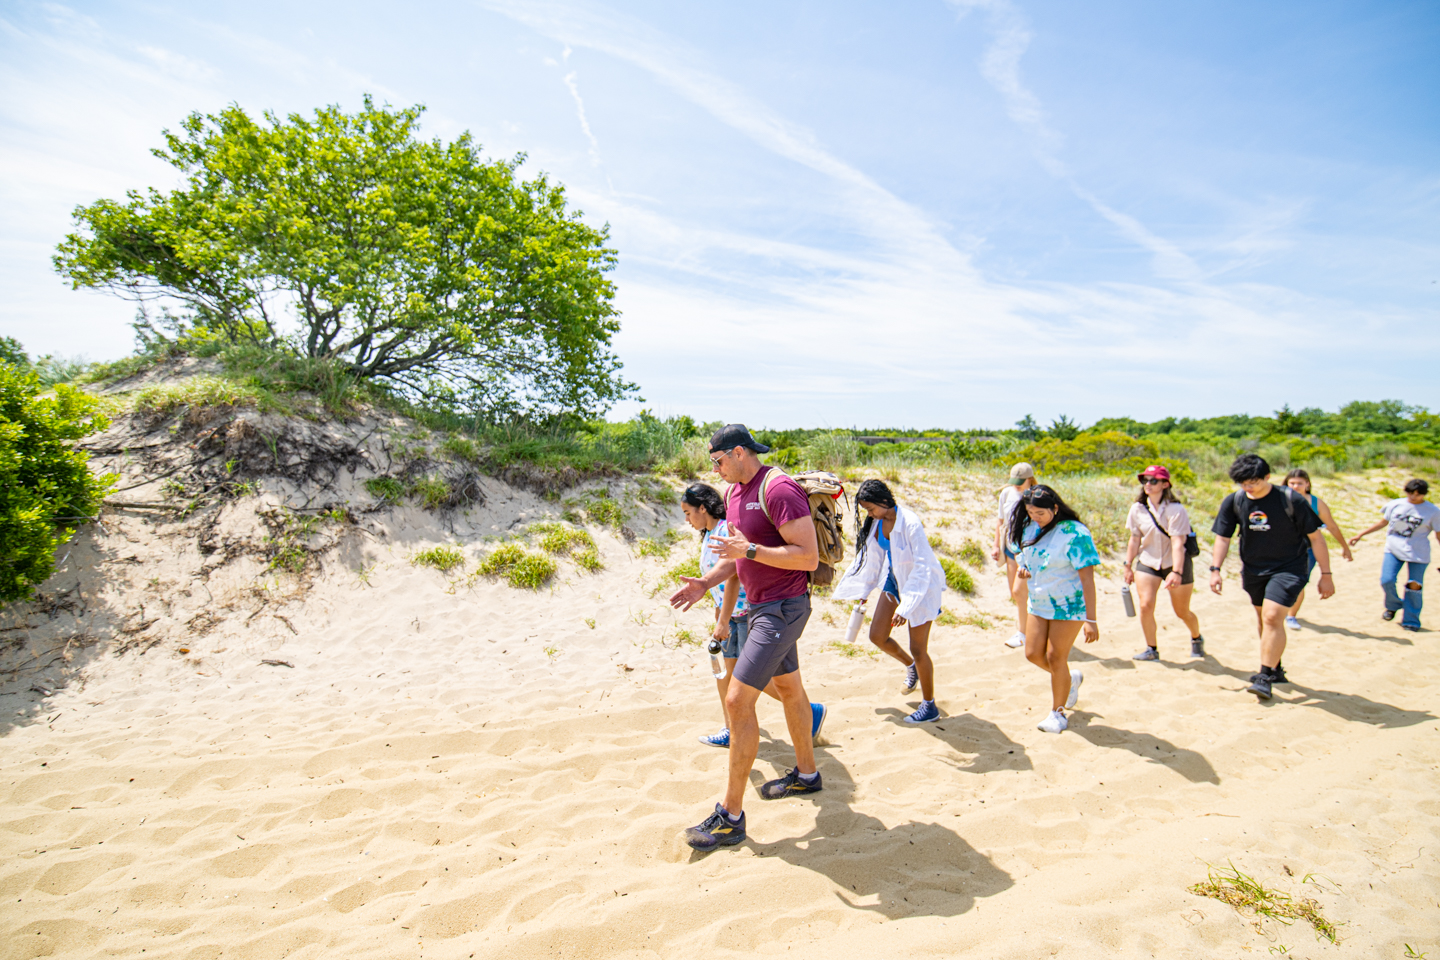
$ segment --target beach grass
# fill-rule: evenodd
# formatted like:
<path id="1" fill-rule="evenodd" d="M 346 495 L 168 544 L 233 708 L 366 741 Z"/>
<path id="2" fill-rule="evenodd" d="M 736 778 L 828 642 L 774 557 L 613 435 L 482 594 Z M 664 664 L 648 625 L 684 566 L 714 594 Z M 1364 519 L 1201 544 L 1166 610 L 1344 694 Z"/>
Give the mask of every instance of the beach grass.
<path id="1" fill-rule="evenodd" d="M 1333 944 L 1338 943 L 1338 932 L 1336 924 L 1324 917 L 1317 902 L 1309 898 L 1296 899 L 1280 891 L 1268 888 L 1253 877 L 1242 872 L 1231 863 L 1228 870 L 1209 868 L 1207 880 L 1190 886 L 1190 892 L 1227 903 L 1239 911 L 1275 920 L 1287 926 L 1301 919 L 1310 924 L 1318 937 Z M 1313 882 L 1313 875 L 1305 875 L 1301 883 Z"/>
<path id="2" fill-rule="evenodd" d="M 464 564 L 465 558 L 461 550 L 452 546 L 442 545 L 417 552 L 411 559 L 412 566 L 427 566 L 443 572 L 447 572 Z"/>

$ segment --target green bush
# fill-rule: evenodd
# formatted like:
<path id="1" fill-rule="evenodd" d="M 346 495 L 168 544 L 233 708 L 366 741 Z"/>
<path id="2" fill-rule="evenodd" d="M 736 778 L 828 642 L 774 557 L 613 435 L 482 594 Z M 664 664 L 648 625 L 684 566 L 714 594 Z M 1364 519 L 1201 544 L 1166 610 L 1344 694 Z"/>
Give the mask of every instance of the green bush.
<path id="1" fill-rule="evenodd" d="M 592 573 L 597 572 L 604 566 L 597 549 L 593 547 L 573 555 L 572 558 L 578 567 Z"/>
<path id="2" fill-rule="evenodd" d="M 67 385 L 56 386 L 54 396 L 40 396 L 42 384 L 34 373 L 0 361 L 0 604 L 22 599 L 53 574 L 56 549 L 73 534 L 79 523 L 96 513 L 106 492 L 114 485 L 115 475 L 94 476 L 88 467 L 86 455 L 74 449 L 71 442 L 108 426 L 108 420 L 99 412 L 96 399 Z"/>
<path id="3" fill-rule="evenodd" d="M 447 572 L 463 564 L 465 559 L 463 552 L 454 546 L 442 545 L 418 552 L 411 558 L 412 565 L 432 567 L 443 572 Z"/>
<path id="4" fill-rule="evenodd" d="M 1031 462 L 1039 472 L 1060 475 L 1080 473 L 1102 473 L 1114 475 L 1137 474 L 1149 465 L 1158 463 L 1167 467 L 1176 484 L 1195 482 L 1195 474 L 1186 461 L 1162 457 L 1155 442 L 1112 430 L 1101 433 L 1082 433 L 1070 440 L 1046 439 L 1035 442 L 1013 454 L 1013 459 Z"/>
<path id="5" fill-rule="evenodd" d="M 547 553 L 561 555 L 570 554 L 579 549 L 583 552 L 595 552 L 596 546 L 594 539 L 586 530 L 551 522 L 540 522 L 529 525 L 527 533 L 540 536 L 539 547 Z"/>
<path id="6" fill-rule="evenodd" d="M 483 558 L 477 568 L 477 574 L 487 576 L 499 575 L 525 557 L 526 553 L 524 547 L 516 543 L 507 543 L 501 545 Z"/>
<path id="7" fill-rule="evenodd" d="M 555 561 L 544 554 L 530 553 L 517 543 L 508 543 L 500 546 L 483 558 L 476 570 L 477 575 L 492 576 L 503 576 L 513 587 L 534 589 L 540 587 L 552 578 L 557 568 Z"/>
<path id="8" fill-rule="evenodd" d="M 979 542 L 973 539 L 966 539 L 959 550 L 958 555 L 961 560 L 973 567 L 978 569 L 983 568 L 987 554 Z"/>
<path id="9" fill-rule="evenodd" d="M 975 589 L 974 583 L 970 573 L 956 562 L 948 557 L 940 557 L 939 561 L 944 571 L 947 585 L 952 589 L 963 594 L 973 594 Z"/>

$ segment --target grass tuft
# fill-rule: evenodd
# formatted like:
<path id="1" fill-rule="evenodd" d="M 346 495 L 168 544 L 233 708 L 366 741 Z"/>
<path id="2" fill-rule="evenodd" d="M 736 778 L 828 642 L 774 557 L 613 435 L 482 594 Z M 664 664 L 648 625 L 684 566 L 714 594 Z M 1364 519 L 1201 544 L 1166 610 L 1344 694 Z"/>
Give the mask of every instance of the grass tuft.
<path id="1" fill-rule="evenodd" d="M 465 559 L 461 550 L 452 546 L 442 545 L 418 552 L 411 559 L 412 565 L 421 566 L 428 566 L 443 572 L 447 572 L 463 564 Z"/>
<path id="2" fill-rule="evenodd" d="M 405 491 L 404 487 L 398 479 L 392 476 L 377 476 L 365 480 L 363 486 L 374 497 L 397 502 L 403 498 Z"/>
<path id="3" fill-rule="evenodd" d="M 980 543 L 973 539 L 966 539 L 957 554 L 960 560 L 977 569 L 983 569 L 987 554 Z"/>
<path id="4" fill-rule="evenodd" d="M 546 552 L 558 555 L 569 555 L 578 549 L 582 552 L 595 553 L 597 549 L 594 539 L 587 530 L 546 521 L 532 524 L 527 528 L 527 533 L 539 536 L 539 547 Z"/>
<path id="5" fill-rule="evenodd" d="M 947 557 L 940 557 L 939 561 L 944 571 L 947 585 L 952 589 L 964 594 L 973 594 L 975 590 L 973 579 L 968 571 L 955 561 Z"/>
<path id="6" fill-rule="evenodd" d="M 1288 925 L 1299 919 L 1308 921 L 1318 936 L 1333 944 L 1338 942 L 1338 932 L 1335 924 L 1323 917 L 1317 902 L 1310 898 L 1295 899 L 1285 893 L 1267 888 L 1254 878 L 1240 871 L 1231 863 L 1229 871 L 1209 869 L 1207 881 L 1191 885 L 1190 892 L 1229 904 L 1238 910 L 1269 918 Z M 1307 875 L 1301 882 L 1313 882 L 1311 875 Z"/>
<path id="7" fill-rule="evenodd" d="M 840 640 L 830 642 L 827 648 L 848 659 L 855 659 L 863 656 L 872 659 L 878 657 L 879 651 L 873 644 L 858 644 Z"/>

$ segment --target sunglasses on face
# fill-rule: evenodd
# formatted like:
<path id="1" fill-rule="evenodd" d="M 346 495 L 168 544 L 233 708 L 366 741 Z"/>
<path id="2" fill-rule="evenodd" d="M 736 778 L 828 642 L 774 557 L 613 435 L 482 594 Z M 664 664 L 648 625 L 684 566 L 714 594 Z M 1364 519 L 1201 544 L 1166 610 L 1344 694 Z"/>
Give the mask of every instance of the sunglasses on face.
<path id="1" fill-rule="evenodd" d="M 1165 480 L 1158 478 L 1145 478 L 1141 481 L 1142 484 L 1147 486 L 1152 485 L 1157 485 L 1166 482 Z"/>

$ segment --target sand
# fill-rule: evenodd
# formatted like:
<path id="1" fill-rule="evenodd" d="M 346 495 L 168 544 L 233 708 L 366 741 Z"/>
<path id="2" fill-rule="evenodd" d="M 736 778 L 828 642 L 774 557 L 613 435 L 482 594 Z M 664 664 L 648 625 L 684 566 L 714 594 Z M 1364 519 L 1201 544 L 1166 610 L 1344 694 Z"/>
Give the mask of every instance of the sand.
<path id="1" fill-rule="evenodd" d="M 1436 633 L 1409 634 L 1379 619 L 1379 540 L 1361 546 L 1355 564 L 1335 563 L 1338 596 L 1322 603 L 1312 594 L 1284 662 L 1293 681 L 1266 704 L 1241 691 L 1258 662 L 1252 612 L 1231 578 L 1224 597 L 1196 593 L 1210 657 L 1190 661 L 1183 626 L 1161 608 L 1163 663 L 1133 663 L 1141 632 L 1121 611 L 1114 561 L 1104 568 L 1100 641 L 1074 655 L 1087 678 L 1068 733 L 1053 737 L 1034 728 L 1048 706 L 1048 678 L 1005 646 L 1003 580 L 987 562 L 974 601 L 946 595 L 956 613 L 988 615 L 992 626 L 937 626 L 932 640 L 943 720 L 917 729 L 899 722 L 918 703 L 896 662 L 837 651 L 845 610 L 821 599 L 801 646 L 807 689 L 831 711 L 816 755 L 826 788 L 811 798 L 747 802 L 750 838 L 743 846 L 699 856 L 679 838 L 719 797 L 727 754 L 695 741 L 721 724 L 703 653 L 677 632 L 701 633 L 709 610 L 674 616 L 652 591 L 659 576 L 696 548 L 686 539 L 666 558 L 646 557 L 617 535 L 596 530 L 606 569 L 592 576 L 563 561 L 557 582 L 537 592 L 410 565 L 419 547 L 450 538 L 476 557 L 484 531 L 552 508 L 535 497 L 495 487 L 488 516 L 451 535 L 417 509 L 385 514 L 336 548 L 305 585 L 242 564 L 229 579 L 181 581 L 202 559 L 157 527 L 117 514 L 68 568 L 109 578 L 91 599 L 125 614 L 151 591 L 150 614 L 41 672 L 44 651 L 16 643 L 0 693 L 0 956 L 231 958 L 830 956 L 1120 957 L 1405 956 L 1405 945 L 1440 956 L 1440 734 Z M 1339 946 L 1320 941 L 1307 925 L 1258 920 L 1186 889 L 1230 863 L 1279 891 L 1312 898 L 1339 929 Z M 778 704 L 763 700 L 757 782 L 783 773 L 791 757 Z M 927 522 L 954 513 L 949 541 L 980 530 L 982 506 L 963 509 L 917 481 L 898 492 L 926 498 Z M 243 591 L 246 582 L 269 597 L 204 633 L 204 589 Z M 40 637 L 48 614 L 29 608 L 24 621 Z"/>

